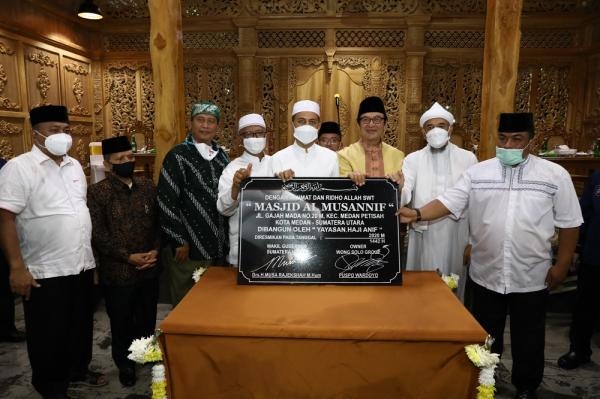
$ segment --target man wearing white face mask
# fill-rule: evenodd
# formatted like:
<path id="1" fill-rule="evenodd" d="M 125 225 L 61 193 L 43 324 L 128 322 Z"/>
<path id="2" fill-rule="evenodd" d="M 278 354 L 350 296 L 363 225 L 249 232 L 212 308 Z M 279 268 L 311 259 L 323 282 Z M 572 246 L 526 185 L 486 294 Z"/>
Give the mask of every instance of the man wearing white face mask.
<path id="1" fill-rule="evenodd" d="M 32 372 L 32 385 L 45 398 L 65 398 L 69 382 L 75 381 L 97 386 L 107 384 L 106 376 L 88 369 L 92 354 L 93 320 L 93 280 L 95 264 L 91 246 L 91 219 L 86 203 L 86 177 L 79 162 L 67 155 L 72 143 L 71 136 L 65 132 L 69 126 L 67 109 L 63 106 L 47 105 L 31 109 L 30 114 L 34 145 L 30 151 L 10 160 L 0 171 L 0 246 L 10 264 L 10 281 L 12 290 L 23 296 L 28 351 Z"/>
<path id="2" fill-rule="evenodd" d="M 267 138 L 266 125 L 262 116 L 254 113 L 239 118 L 238 131 L 243 141 L 244 153 L 239 157 L 231 161 L 224 170 L 219 180 L 217 207 L 218 211 L 225 216 L 229 217 L 229 235 L 230 249 L 226 260 L 232 265 L 238 265 L 239 229 L 239 194 L 241 189 L 240 185 L 243 180 L 250 176 L 272 177 L 270 165 L 270 156 L 264 153 Z"/>
<path id="3" fill-rule="evenodd" d="M 275 153 L 271 158 L 273 172 L 285 181 L 295 177 L 339 177 L 339 171 L 338 157 L 335 152 L 316 144 L 318 137 L 318 129 L 320 125 L 320 108 L 318 103 L 308 100 L 303 100 L 295 103 L 292 112 L 292 122 L 294 129 L 294 136 L 295 140 L 293 144 Z"/>
<path id="4" fill-rule="evenodd" d="M 402 192 L 402 205 L 409 203 L 414 207 L 419 208 L 454 185 L 463 172 L 469 167 L 477 162 L 475 155 L 454 145 L 449 140 L 455 120 L 452 114 L 436 102 L 420 117 L 420 125 L 428 144 L 422 149 L 407 155 L 403 163 L 404 186 Z M 443 274 L 454 273 L 460 275 L 458 294 L 461 299 L 464 293 L 465 271 L 463 259 L 468 242 L 468 220 L 464 214 L 457 219 L 448 216 L 431 222 L 417 222 L 410 225 L 406 269 L 411 270 L 437 270 Z"/>
<path id="5" fill-rule="evenodd" d="M 565 169 L 554 163 L 529 154 L 527 148 L 534 134 L 533 117 L 532 113 L 502 113 L 499 120 L 496 157 L 479 163 L 468 168 L 453 187 L 420 208 L 401 208 L 397 213 L 403 223 L 434 220 L 449 214 L 459 217 L 466 208 L 468 212 L 472 247 L 469 274 L 472 284 L 472 313 L 481 325 L 495 339 L 491 352 L 502 354 L 504 331 L 507 315 L 510 321 L 511 347 L 513 363 L 511 378 L 519 399 L 536 398 L 535 392 L 542 380 L 544 367 L 545 325 L 546 303 L 549 290 L 556 288 L 565 278 L 570 267 L 578 236 L 578 227 L 584 222 L 571 177 Z M 559 231 L 559 243 L 555 261 L 552 256 L 551 241 L 556 227 Z"/>

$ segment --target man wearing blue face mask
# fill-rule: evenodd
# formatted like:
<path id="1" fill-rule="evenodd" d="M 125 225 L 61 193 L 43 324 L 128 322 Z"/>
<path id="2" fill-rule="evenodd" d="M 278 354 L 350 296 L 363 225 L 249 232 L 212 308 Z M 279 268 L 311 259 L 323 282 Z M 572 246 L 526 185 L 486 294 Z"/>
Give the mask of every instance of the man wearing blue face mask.
<path id="1" fill-rule="evenodd" d="M 544 368 L 545 312 L 548 291 L 557 287 L 567 275 L 578 238 L 578 228 L 583 222 L 581 210 L 570 175 L 559 165 L 529 154 L 527 148 L 534 134 L 533 117 L 532 113 L 502 113 L 500 117 L 497 138 L 497 156 L 469 167 L 454 186 L 421 208 L 401 208 L 397 213 L 403 223 L 433 220 L 449 214 L 459 216 L 467 206 L 472 247 L 469 275 L 473 283 L 471 313 L 495 340 L 491 351 L 501 354 L 503 349 L 503 334 L 507 315 L 509 315 L 513 364 L 512 371 L 512 382 L 520 399 L 535 398 L 535 392 L 542 380 Z M 555 264 L 553 260 L 550 240 L 555 232 L 556 227 L 559 231 L 559 244 Z"/>
<path id="2" fill-rule="evenodd" d="M 411 206 L 419 208 L 454 185 L 465 170 L 478 162 L 474 154 L 458 147 L 449 141 L 455 120 L 453 114 L 436 102 L 420 117 L 420 123 L 427 145 L 422 149 L 406 156 L 402 168 L 404 183 L 401 200 L 402 204 L 411 203 Z M 464 214 L 457 218 L 449 216 L 429 222 L 413 222 L 410 227 L 406 266 L 407 270 L 436 270 L 445 275 L 454 273 L 460 276 L 458 291 L 458 296 L 463 299 L 466 269 L 464 265 L 465 251 L 468 245 L 468 218 Z"/>
<path id="3" fill-rule="evenodd" d="M 294 143 L 274 154 L 271 159 L 273 173 L 285 181 L 295 177 L 339 177 L 339 171 L 338 157 L 334 152 L 317 144 L 318 132 L 320 125 L 320 106 L 316 102 L 308 100 L 302 100 L 295 103 L 292 110 L 292 122 L 294 129 Z"/>
<path id="4" fill-rule="evenodd" d="M 91 246 L 91 221 L 86 202 L 86 177 L 79 162 L 68 155 L 72 140 L 68 133 L 69 121 L 66 106 L 44 105 L 30 110 L 34 146 L 30 151 L 10 160 L 0 172 L 0 246 L 10 264 L 10 280 L 12 291 L 23 296 L 28 352 L 32 370 L 32 385 L 45 398 L 67 398 L 66 392 L 70 381 L 93 386 L 106 385 L 106 376 L 88 369 L 92 354 L 93 320 L 93 281 L 95 264 Z"/>
<path id="5" fill-rule="evenodd" d="M 88 202 L 93 226 L 92 235 L 92 243 L 99 260 L 98 271 L 107 311 L 110 320 L 112 343 L 112 357 L 119 370 L 119 381 L 126 387 L 133 386 L 136 381 L 135 363 L 128 358 L 130 344 L 135 339 L 149 336 L 154 334 L 157 310 L 159 269 L 158 265 L 159 239 L 158 213 L 156 203 L 156 190 L 151 180 L 144 177 L 134 176 L 135 159 L 128 137 L 120 136 L 102 140 L 102 150 L 107 178 L 90 186 L 88 192 Z"/>

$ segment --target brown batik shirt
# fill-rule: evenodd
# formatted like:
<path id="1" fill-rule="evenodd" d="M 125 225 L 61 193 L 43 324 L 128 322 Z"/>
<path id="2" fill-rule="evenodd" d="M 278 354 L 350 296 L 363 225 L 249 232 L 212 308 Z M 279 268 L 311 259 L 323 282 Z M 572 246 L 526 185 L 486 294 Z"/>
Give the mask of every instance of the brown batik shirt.
<path id="1" fill-rule="evenodd" d="M 156 277 L 159 272 L 159 262 L 155 267 L 144 270 L 137 270 L 135 265 L 128 263 L 128 258 L 130 254 L 147 252 L 151 250 L 159 250 L 159 235 L 158 216 L 156 202 L 156 190 L 150 179 L 134 177 L 131 188 L 109 172 L 106 179 L 92 185 L 88 188 L 87 201 L 92 221 L 92 244 L 99 261 L 98 268 L 101 283 L 109 285 L 126 285 L 134 283 L 140 279 Z"/>

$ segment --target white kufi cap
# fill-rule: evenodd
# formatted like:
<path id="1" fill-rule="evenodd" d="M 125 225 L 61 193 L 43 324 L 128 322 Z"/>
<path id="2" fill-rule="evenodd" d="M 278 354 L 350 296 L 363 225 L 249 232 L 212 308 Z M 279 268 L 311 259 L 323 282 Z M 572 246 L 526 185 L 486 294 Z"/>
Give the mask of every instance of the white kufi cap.
<path id="1" fill-rule="evenodd" d="M 437 102 L 436 102 L 420 117 L 420 123 L 421 129 L 427 121 L 436 118 L 441 118 L 446 120 L 452 126 L 455 122 L 454 116 Z"/>
<path id="2" fill-rule="evenodd" d="M 292 117 L 296 114 L 300 112 L 312 112 L 316 114 L 316 115 L 320 117 L 320 108 L 319 104 L 313 101 L 309 100 L 303 100 L 296 102 L 293 106 L 292 113 Z"/>
<path id="3" fill-rule="evenodd" d="M 266 124 L 262 116 L 258 114 L 253 113 L 242 116 L 239 120 L 238 127 L 238 132 L 242 129 L 249 126 L 260 126 L 264 128 L 266 128 Z"/>

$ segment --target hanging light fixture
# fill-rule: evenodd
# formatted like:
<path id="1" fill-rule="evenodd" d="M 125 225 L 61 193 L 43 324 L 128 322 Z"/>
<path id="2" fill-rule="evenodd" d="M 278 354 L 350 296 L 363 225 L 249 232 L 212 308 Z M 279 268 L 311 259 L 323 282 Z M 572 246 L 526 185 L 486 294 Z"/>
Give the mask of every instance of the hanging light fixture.
<path id="1" fill-rule="evenodd" d="M 78 16 L 85 19 L 96 20 L 102 19 L 103 17 L 98 6 L 94 2 L 93 0 L 84 0 L 80 6 L 78 10 Z"/>

